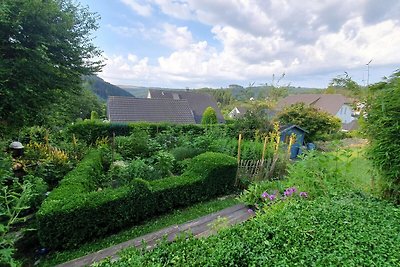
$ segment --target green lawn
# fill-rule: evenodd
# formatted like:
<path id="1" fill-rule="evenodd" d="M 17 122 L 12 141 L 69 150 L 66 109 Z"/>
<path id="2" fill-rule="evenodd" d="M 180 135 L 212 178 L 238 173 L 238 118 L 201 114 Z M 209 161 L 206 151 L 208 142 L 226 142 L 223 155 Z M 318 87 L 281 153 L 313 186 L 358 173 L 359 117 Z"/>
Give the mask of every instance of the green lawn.
<path id="1" fill-rule="evenodd" d="M 40 260 L 39 266 L 53 266 L 88 254 L 123 242 L 161 229 L 176 224 L 180 224 L 197 218 L 223 209 L 239 203 L 234 196 L 229 196 L 227 197 L 215 199 L 207 202 L 199 203 L 188 208 L 177 210 L 170 214 L 154 218 L 150 221 L 144 223 L 108 237 L 102 238 L 83 245 L 79 248 L 52 253 L 41 259 Z"/>

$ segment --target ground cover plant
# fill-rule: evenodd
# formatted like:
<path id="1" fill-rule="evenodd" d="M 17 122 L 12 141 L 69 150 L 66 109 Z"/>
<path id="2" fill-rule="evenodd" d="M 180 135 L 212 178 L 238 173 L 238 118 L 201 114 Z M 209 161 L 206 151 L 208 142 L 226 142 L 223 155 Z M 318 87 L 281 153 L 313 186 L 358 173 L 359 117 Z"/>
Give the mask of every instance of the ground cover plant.
<path id="1" fill-rule="evenodd" d="M 169 244 L 164 243 L 150 252 L 143 253 L 137 250 L 129 250 L 121 255 L 121 259 L 114 263 L 104 262 L 96 266 L 297 266 L 362 266 L 366 265 L 385 266 L 395 266 L 399 264 L 400 250 L 398 235 L 400 228 L 400 210 L 391 204 L 360 194 L 349 194 L 333 197 L 332 199 L 323 197 L 312 200 L 293 201 L 284 206 L 276 207 L 244 224 L 220 231 L 218 235 L 206 239 L 184 238 Z"/>

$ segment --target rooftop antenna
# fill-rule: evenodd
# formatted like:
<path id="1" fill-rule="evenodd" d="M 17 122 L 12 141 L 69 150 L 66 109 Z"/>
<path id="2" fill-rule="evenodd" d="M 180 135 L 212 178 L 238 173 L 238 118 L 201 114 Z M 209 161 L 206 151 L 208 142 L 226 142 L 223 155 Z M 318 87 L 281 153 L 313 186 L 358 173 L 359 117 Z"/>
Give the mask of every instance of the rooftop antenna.
<path id="1" fill-rule="evenodd" d="M 369 86 L 369 76 L 370 78 L 369 71 L 370 63 L 372 62 L 372 58 L 366 65 L 367 65 L 367 89 Z"/>

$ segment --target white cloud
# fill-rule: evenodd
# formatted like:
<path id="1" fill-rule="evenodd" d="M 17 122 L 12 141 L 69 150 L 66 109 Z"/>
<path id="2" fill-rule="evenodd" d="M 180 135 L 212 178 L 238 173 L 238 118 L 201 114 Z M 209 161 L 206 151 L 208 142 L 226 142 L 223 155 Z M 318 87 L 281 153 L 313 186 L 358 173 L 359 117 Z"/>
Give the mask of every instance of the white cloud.
<path id="1" fill-rule="evenodd" d="M 189 31 L 187 27 L 178 27 L 174 25 L 168 24 L 164 24 L 163 27 L 164 31 L 162 35 L 162 39 L 161 41 L 163 44 L 168 46 L 174 49 L 180 50 L 188 47 L 193 41 L 192 33 Z"/>
<path id="2" fill-rule="evenodd" d="M 134 11 L 138 14 L 142 16 L 150 16 L 152 13 L 152 8 L 150 4 L 140 4 L 135 0 L 121 0 L 121 2 L 128 6 Z"/>
<path id="3" fill-rule="evenodd" d="M 170 16 L 181 19 L 190 19 L 192 16 L 192 12 L 190 9 L 189 4 L 185 1 L 181 1 L 177 0 L 173 1 L 169 0 L 153 0 L 155 4 L 157 4 L 160 8 L 162 12 Z"/>
<path id="4" fill-rule="evenodd" d="M 177 26 L 170 23 L 159 23 L 159 30 L 142 28 L 141 33 L 149 35 L 153 40 L 156 36 L 161 43 L 173 50 L 158 58 L 150 59 L 132 54 L 124 57 L 120 56 L 111 57 L 103 75 L 117 79 L 122 75 L 126 80 L 132 79 L 132 83 L 142 82 L 160 86 L 167 84 L 215 84 L 224 81 L 241 82 L 250 81 L 269 82 L 272 74 L 278 75 L 284 72 L 291 77 L 325 73 L 340 72 L 350 69 L 363 68 L 371 58 L 376 66 L 396 65 L 400 63 L 400 54 L 397 47 L 400 42 L 400 5 L 395 2 L 390 6 L 376 8 L 376 12 L 371 12 L 377 4 L 370 0 L 341 1 L 337 0 L 314 1 L 280 0 L 178 0 L 174 1 L 160 0 L 149 0 L 143 6 L 149 13 L 156 5 L 165 14 L 171 17 L 180 19 L 180 25 L 187 20 L 191 20 L 191 26 Z M 211 30 L 210 34 L 219 45 L 213 46 L 209 40 L 198 38 L 193 23 L 207 24 Z M 137 33 L 137 29 L 120 27 L 112 29 L 126 35 Z M 127 4 L 135 1 L 121 0 Z"/>

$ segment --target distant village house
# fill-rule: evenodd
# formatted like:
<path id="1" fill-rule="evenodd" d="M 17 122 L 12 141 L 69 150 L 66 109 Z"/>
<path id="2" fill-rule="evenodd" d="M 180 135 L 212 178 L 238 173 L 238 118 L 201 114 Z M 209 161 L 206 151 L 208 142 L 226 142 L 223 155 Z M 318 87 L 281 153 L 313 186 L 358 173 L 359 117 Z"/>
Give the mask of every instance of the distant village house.
<path id="1" fill-rule="evenodd" d="M 298 103 L 303 103 L 307 105 L 315 107 L 332 115 L 340 119 L 342 123 L 342 130 L 354 130 L 357 126 L 356 120 L 354 116 L 355 112 L 351 106 L 351 100 L 342 95 L 338 94 L 299 94 L 297 95 L 291 95 L 287 97 L 278 102 L 277 107 L 278 109 L 282 109 L 291 105 Z"/>
<path id="2" fill-rule="evenodd" d="M 233 110 L 229 112 L 228 116 L 232 119 L 236 118 L 240 118 L 244 116 L 248 109 L 244 107 L 235 107 L 232 109 Z"/>
<path id="3" fill-rule="evenodd" d="M 107 115 L 110 122 L 122 123 L 135 122 L 164 122 L 180 124 L 200 124 L 205 109 L 210 106 L 216 111 L 218 122 L 223 123 L 225 122 L 216 102 L 211 95 L 204 93 L 200 93 L 189 91 L 184 91 L 154 90 L 150 89 L 147 98 L 141 98 L 117 96 L 109 96 L 107 103 Z"/>

